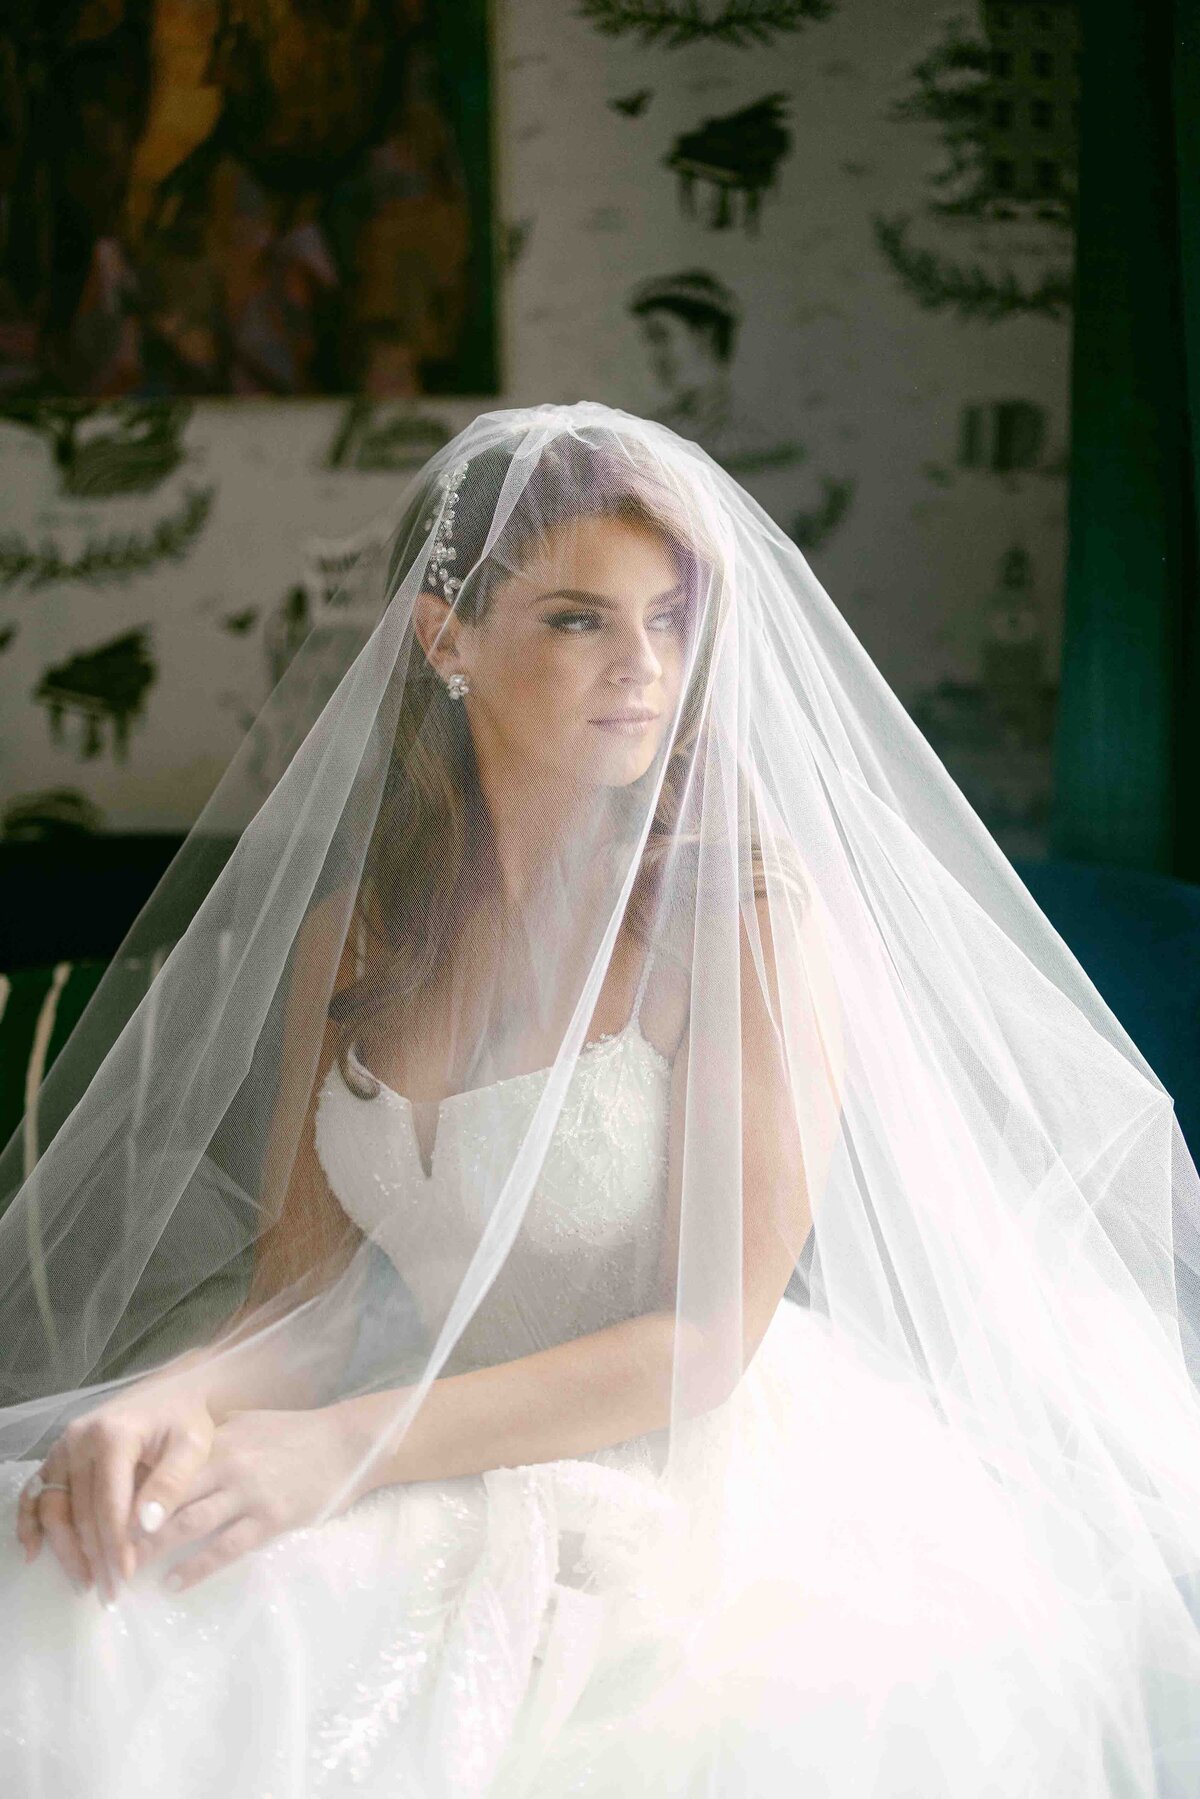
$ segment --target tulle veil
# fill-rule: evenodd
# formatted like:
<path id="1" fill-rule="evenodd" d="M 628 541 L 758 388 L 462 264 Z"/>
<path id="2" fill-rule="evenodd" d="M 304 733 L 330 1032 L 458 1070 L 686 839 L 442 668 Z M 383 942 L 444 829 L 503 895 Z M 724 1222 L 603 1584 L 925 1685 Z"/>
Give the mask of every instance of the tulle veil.
<path id="1" fill-rule="evenodd" d="M 389 1391 L 396 1402 L 367 1459 L 402 1441 L 437 1380 L 644 1316 L 657 1318 L 663 1397 L 655 1468 L 694 1506 L 711 1506 L 713 1560 L 738 1552 L 721 1534 L 721 1490 L 741 1454 L 734 1402 L 780 1307 L 802 1307 L 898 1393 L 919 1395 L 979 1465 L 1037 1552 L 1047 1601 L 1076 1619 L 1097 1738 L 1136 1791 L 1186 1792 L 1199 1730 L 1200 1417 L 1196 1406 L 1199 1183 L 1166 1091 L 895 698 L 795 545 L 701 448 L 627 412 L 588 402 L 485 412 L 432 457 L 377 525 L 277 685 L 50 1070 L 37 1099 L 37 1143 L 20 1131 L 0 1156 L 0 1444 L 7 1459 L 38 1461 L 71 1418 L 197 1350 L 251 1371 L 288 1406 Z M 623 1031 L 636 998 L 652 1052 L 671 1064 L 661 1228 L 622 1261 L 594 1218 L 556 1240 L 550 1298 L 508 1281 L 578 1069 Z M 597 523 L 618 526 L 662 577 L 645 629 L 674 680 L 651 733 L 600 725 L 565 687 L 542 719 L 526 711 L 521 632 L 559 632 L 567 659 L 607 626 L 594 597 L 539 592 L 555 546 L 584 544 Z M 380 1207 L 377 1232 L 346 1215 L 320 1157 L 321 1106 L 332 1085 L 357 1118 L 407 1102 L 413 1213 L 404 1232 Z M 504 754 L 527 756 L 540 863 L 514 885 L 488 775 Z M 448 690 L 443 664 L 459 641 L 479 648 L 466 696 Z M 451 1108 L 468 1091 L 478 1097 L 469 1173 Z M 517 1131 L 489 1103 L 516 1082 L 527 1099 Z"/>

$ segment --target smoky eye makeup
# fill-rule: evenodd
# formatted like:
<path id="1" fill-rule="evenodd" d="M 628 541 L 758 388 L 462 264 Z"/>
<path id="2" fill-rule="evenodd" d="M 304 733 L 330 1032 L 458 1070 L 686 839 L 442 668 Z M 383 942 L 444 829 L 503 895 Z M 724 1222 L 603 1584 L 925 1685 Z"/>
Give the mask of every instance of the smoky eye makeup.
<path id="1" fill-rule="evenodd" d="M 603 626 L 603 617 L 601 613 L 574 610 L 567 612 L 555 612 L 548 615 L 545 623 L 567 635 L 583 635 Z M 669 607 L 662 608 L 650 615 L 650 625 L 681 633 L 686 630 L 686 609 L 681 601 Z"/>
<path id="2" fill-rule="evenodd" d="M 617 609 L 610 604 L 602 602 L 589 604 L 585 602 L 599 596 L 572 595 L 574 604 L 561 605 L 543 614 L 544 623 L 567 634 L 583 634 L 602 625 L 606 614 Z M 687 601 L 685 596 L 677 592 L 664 597 L 646 612 L 650 622 L 683 632 L 686 624 Z M 558 594 L 540 596 L 539 603 L 543 605 L 562 596 Z"/>

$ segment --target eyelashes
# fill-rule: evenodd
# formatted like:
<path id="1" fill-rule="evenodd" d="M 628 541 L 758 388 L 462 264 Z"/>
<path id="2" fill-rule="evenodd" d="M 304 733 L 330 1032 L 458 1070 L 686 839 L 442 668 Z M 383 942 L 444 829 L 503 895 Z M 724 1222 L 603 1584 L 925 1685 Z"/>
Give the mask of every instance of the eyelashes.
<path id="1" fill-rule="evenodd" d="M 571 609 L 551 614 L 546 621 L 549 625 L 567 635 L 582 635 L 603 627 L 603 620 L 600 613 L 577 609 Z M 680 604 L 655 614 L 653 623 L 665 622 L 668 629 L 682 631 L 684 623 L 684 608 Z"/>

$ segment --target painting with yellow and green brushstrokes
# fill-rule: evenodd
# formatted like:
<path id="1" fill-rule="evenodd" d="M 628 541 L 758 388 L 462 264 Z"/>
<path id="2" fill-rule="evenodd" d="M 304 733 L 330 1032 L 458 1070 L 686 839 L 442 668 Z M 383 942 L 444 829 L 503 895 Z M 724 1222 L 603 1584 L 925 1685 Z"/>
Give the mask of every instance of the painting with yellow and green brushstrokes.
<path id="1" fill-rule="evenodd" d="M 0 21 L 0 360 L 0 390 L 9 398 L 356 394 L 378 399 L 498 391 L 492 241 L 487 0 L 40 0 L 36 7 L 4 8 Z"/>

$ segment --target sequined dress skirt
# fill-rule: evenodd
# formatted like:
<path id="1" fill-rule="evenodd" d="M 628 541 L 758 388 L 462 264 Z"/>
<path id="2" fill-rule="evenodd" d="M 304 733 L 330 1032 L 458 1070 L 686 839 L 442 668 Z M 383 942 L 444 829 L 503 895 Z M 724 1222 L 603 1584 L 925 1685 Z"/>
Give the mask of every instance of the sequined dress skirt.
<path id="1" fill-rule="evenodd" d="M 1062 1612 L 1019 1518 L 991 1480 L 918 1399 L 851 1359 L 819 1317 L 785 1301 L 732 1399 L 699 1423 L 664 1476 L 656 1442 L 645 1437 L 584 1457 L 378 1490 L 329 1523 L 289 1533 L 178 1596 L 162 1587 L 163 1562 L 143 1569 L 109 1611 L 92 1594 L 76 1595 L 47 1548 L 27 1567 L 13 1533 L 16 1495 L 32 1464 L 0 1467 L 0 1793 L 22 1799 L 271 1799 L 367 1794 L 389 1799 L 625 1799 L 643 1793 L 690 1799 L 997 1799 L 1071 1799 L 1143 1790 L 1112 1784 L 1115 1752 L 1101 1702 L 1127 1672 L 1110 1661 L 1124 1652 Z"/>

